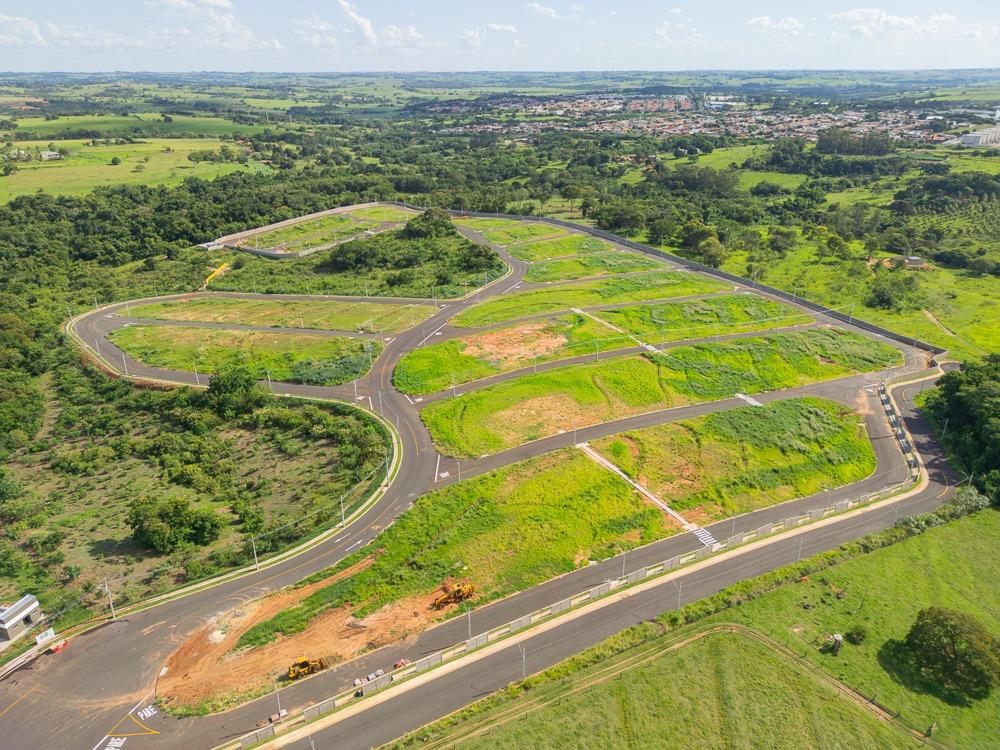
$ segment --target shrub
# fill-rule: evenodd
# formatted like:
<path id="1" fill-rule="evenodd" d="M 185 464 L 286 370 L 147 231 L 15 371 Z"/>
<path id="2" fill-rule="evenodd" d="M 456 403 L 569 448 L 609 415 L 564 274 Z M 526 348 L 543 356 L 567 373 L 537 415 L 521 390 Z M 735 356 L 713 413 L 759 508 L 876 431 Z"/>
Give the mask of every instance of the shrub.
<path id="1" fill-rule="evenodd" d="M 930 683 L 947 691 L 974 698 L 985 698 L 992 688 L 1000 684 L 1000 642 L 971 615 L 959 611 L 941 607 L 930 607 L 920 611 L 905 640 L 905 645 L 920 675 Z"/>
<path id="2" fill-rule="evenodd" d="M 854 645 L 860 645 L 866 640 L 868 633 L 867 628 L 863 625 L 857 624 L 851 626 L 845 633 L 845 639 L 850 643 Z"/>

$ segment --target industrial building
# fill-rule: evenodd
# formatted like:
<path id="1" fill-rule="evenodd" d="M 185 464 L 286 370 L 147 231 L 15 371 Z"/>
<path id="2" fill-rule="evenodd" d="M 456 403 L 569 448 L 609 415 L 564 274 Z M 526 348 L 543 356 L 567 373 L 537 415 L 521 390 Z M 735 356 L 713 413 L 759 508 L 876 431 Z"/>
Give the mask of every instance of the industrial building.
<path id="1" fill-rule="evenodd" d="M 4 641 L 14 641 L 24 635 L 43 619 L 39 603 L 36 597 L 32 595 L 26 595 L 8 607 L 0 606 L 0 644 Z"/>
<path id="2" fill-rule="evenodd" d="M 962 145 L 971 146 L 990 146 L 1000 144 L 1000 126 L 996 126 L 988 129 L 966 134 L 962 136 L 961 141 Z"/>

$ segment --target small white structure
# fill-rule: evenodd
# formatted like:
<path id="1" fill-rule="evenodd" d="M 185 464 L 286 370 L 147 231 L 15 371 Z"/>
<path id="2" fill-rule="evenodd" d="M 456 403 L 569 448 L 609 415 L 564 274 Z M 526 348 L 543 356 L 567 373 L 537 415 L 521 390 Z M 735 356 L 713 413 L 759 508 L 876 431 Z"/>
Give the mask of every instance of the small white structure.
<path id="1" fill-rule="evenodd" d="M 0 607 L 0 640 L 14 641 L 22 636 L 43 619 L 38 600 L 34 595 L 25 595 L 13 604 L 5 607 Z"/>
<path id="2" fill-rule="evenodd" d="M 1000 125 L 993 128 L 974 132 L 963 135 L 961 139 L 962 145 L 971 146 L 987 146 L 1000 144 Z"/>

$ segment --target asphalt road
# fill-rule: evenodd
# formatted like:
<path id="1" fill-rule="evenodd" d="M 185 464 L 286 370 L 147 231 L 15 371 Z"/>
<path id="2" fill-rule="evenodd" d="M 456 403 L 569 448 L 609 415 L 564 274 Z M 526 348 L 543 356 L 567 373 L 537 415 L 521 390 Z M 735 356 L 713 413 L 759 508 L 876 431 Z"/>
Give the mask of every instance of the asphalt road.
<path id="1" fill-rule="evenodd" d="M 462 301 L 437 302 L 442 308 L 423 323 L 390 339 L 370 372 L 354 384 L 335 388 L 276 383 L 272 387 L 277 394 L 349 401 L 377 411 L 397 427 L 401 448 L 400 470 L 384 495 L 353 524 L 304 553 L 264 570 L 115 621 L 74 639 L 66 652 L 41 657 L 0 684 L 0 734 L 15 738 L 9 749 L 46 747 L 87 748 L 104 747 L 108 734 L 141 725 L 127 740 L 129 748 L 207 748 L 227 738 L 243 734 L 275 709 L 270 696 L 217 716 L 180 720 L 147 712 L 157 674 L 169 653 L 211 616 L 289 584 L 331 565 L 376 536 L 418 497 L 438 484 L 457 480 L 457 470 L 442 480 L 438 473 L 448 471 L 448 459 L 441 459 L 419 417 L 420 404 L 395 391 L 390 378 L 400 357 L 411 349 L 440 339 L 450 318 L 481 299 L 515 290 L 528 266 L 494 245 L 511 267 L 512 273 Z M 874 476 L 852 486 L 777 506 L 708 527 L 718 538 L 845 497 L 855 495 L 897 482 L 906 469 L 875 404 L 865 419 L 880 465 Z M 456 619 L 409 641 L 377 652 L 281 692 L 284 705 L 291 707 L 327 696 L 367 670 L 369 665 L 388 666 L 397 654 L 420 655 L 462 639 L 468 623 Z M 463 478 L 600 435 L 744 405 L 738 398 L 657 412 L 536 441 L 499 454 L 463 464 Z M 561 577 L 472 613 L 473 631 L 503 623 L 621 571 L 620 558 Z M 204 375 L 150 367 L 130 358 L 105 339 L 108 332 L 123 323 L 124 302 L 78 318 L 74 329 L 84 344 L 111 365 L 133 377 L 204 386 Z M 865 402 L 864 385 L 879 379 L 877 374 L 852 377 L 754 397 L 763 402 L 812 392 L 857 407 Z M 627 625 L 632 613 L 566 637 L 563 646 L 535 644 L 530 668 L 543 667 L 542 658 L 570 653 Z M 417 711 L 407 708 L 391 722 L 373 722 L 382 731 L 394 732 L 423 723 L 437 715 L 432 708 L 476 697 L 467 689 L 447 688 L 446 698 L 428 698 Z M 630 569 L 701 546 L 691 534 L 685 532 L 629 554 L 625 563 Z M 906 356 L 905 372 L 923 369 L 923 354 L 901 346 Z M 354 746 L 365 747 L 383 740 L 358 726 Z M 757 561 L 731 571 L 736 580 L 755 574 Z M 816 544 L 837 543 L 824 528 Z M 500 667 L 482 676 L 500 679 L 507 673 Z M 868 526 L 842 530 L 845 535 L 867 533 Z M 481 243 L 482 237 L 463 227 L 463 233 Z M 243 299 L 274 295 L 228 294 Z M 692 582 L 691 597 L 699 596 L 700 586 Z M 659 613 L 664 607 L 653 600 L 648 606 Z M 469 685 L 489 690 L 476 678 Z M 311 299 L 300 295 L 280 295 L 288 299 Z"/>

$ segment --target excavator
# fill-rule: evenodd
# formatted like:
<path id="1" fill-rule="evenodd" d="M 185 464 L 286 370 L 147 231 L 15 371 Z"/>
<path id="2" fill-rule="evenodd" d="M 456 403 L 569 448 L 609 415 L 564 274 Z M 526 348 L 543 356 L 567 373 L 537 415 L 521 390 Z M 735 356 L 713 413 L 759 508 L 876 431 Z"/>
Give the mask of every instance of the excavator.
<path id="1" fill-rule="evenodd" d="M 308 675 L 314 674 L 328 667 L 325 659 L 321 658 L 310 660 L 305 657 L 301 657 L 289 667 L 287 675 L 289 680 L 295 680 Z"/>
<path id="2" fill-rule="evenodd" d="M 444 592 L 433 601 L 432 606 L 435 609 L 441 609 L 451 604 L 460 602 L 473 596 L 476 590 L 472 583 L 462 583 L 455 585 L 451 585 L 446 583 L 443 588 Z"/>

